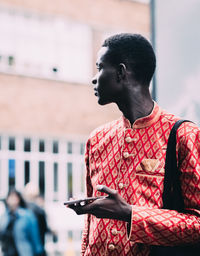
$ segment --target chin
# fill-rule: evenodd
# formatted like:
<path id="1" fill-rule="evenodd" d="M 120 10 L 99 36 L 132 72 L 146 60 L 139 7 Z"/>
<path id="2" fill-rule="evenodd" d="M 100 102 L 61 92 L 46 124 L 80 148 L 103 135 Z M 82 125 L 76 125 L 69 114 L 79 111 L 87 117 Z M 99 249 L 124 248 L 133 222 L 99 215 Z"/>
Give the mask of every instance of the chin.
<path id="1" fill-rule="evenodd" d="M 105 105 L 106 103 L 99 101 L 98 100 L 98 104 L 101 105 Z"/>
<path id="2" fill-rule="evenodd" d="M 114 101 L 112 101 L 107 98 L 107 99 L 104 97 L 100 97 L 100 95 L 96 96 L 98 97 L 98 104 L 101 105 L 106 105 L 111 103 Z"/>
<path id="3" fill-rule="evenodd" d="M 110 103 L 109 101 L 104 101 L 99 98 L 98 100 L 98 104 L 104 106 L 102 105 L 106 105 Z"/>

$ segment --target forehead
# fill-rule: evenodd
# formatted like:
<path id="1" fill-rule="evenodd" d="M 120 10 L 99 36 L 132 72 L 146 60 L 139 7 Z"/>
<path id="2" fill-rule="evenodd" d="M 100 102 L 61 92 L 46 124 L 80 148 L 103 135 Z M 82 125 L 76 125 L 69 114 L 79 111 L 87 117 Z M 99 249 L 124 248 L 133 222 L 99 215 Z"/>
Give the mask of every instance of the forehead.
<path id="1" fill-rule="evenodd" d="M 12 198 L 10 197 L 14 198 L 14 197 L 18 198 L 18 195 L 15 193 L 10 193 L 8 196 L 8 198 Z"/>
<path id="2" fill-rule="evenodd" d="M 97 63 L 106 62 L 106 58 L 108 51 L 108 47 L 101 47 L 97 54 Z"/>

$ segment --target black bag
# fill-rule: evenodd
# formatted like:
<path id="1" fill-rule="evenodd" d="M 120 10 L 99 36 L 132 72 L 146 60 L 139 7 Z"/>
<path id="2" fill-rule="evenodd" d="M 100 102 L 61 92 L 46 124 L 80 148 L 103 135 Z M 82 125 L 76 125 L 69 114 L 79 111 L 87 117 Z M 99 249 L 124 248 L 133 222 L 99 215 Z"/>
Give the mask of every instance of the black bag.
<path id="1" fill-rule="evenodd" d="M 189 120 L 180 120 L 175 123 L 171 131 L 168 142 L 166 155 L 165 168 L 164 188 L 162 197 L 163 201 L 163 208 L 165 209 L 176 210 L 183 213 L 185 212 L 184 207 L 184 200 L 182 196 L 181 187 L 180 177 L 180 173 L 179 169 L 177 165 L 176 152 L 176 133 L 179 126 L 184 122 Z M 194 244 L 196 245 L 190 244 L 192 245 L 168 246 L 151 246 L 150 256 L 195 256 L 200 255 L 200 244 Z"/>

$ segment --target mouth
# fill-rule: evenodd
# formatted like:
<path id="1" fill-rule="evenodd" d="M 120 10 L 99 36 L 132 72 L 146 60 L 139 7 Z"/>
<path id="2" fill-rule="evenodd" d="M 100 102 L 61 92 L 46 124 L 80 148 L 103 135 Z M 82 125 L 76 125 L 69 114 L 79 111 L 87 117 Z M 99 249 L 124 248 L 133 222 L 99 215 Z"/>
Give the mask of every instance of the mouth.
<path id="1" fill-rule="evenodd" d="M 96 88 L 94 88 L 94 95 L 97 96 L 98 96 L 98 92 Z"/>

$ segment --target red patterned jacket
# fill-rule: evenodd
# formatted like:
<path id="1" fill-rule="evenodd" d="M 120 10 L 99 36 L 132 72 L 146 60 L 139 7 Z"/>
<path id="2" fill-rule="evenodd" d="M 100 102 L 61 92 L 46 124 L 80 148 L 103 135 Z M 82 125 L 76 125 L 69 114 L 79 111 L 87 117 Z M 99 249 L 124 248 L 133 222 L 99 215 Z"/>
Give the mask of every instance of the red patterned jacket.
<path id="1" fill-rule="evenodd" d="M 117 120 L 107 124 L 95 130 L 91 135 L 87 143 L 86 150 L 86 160 L 87 172 L 86 179 L 88 196 L 98 196 L 102 194 L 96 190 L 96 184 L 102 184 L 118 191 L 121 196 L 132 206 L 132 220 L 130 232 L 128 235 L 126 223 L 122 221 L 103 219 L 98 219 L 92 215 L 86 215 L 85 228 L 83 232 L 82 249 L 82 255 L 99 256 L 113 255 L 120 256 L 130 255 L 145 256 L 149 255 L 149 246 L 158 244 L 163 245 L 177 245 L 183 243 L 187 243 L 200 241 L 200 218 L 191 214 L 184 214 L 171 210 L 162 209 L 162 197 L 165 166 L 165 159 L 167 143 L 170 131 L 177 118 L 175 116 L 164 111 L 155 103 L 152 113 L 148 116 L 136 120 L 132 127 L 129 121 L 123 117 Z M 200 130 L 195 124 L 187 122 L 182 124 L 178 130 L 177 135 L 177 155 L 181 165 L 181 176 L 182 190 L 184 194 L 184 202 L 187 208 L 191 210 L 200 214 Z"/>

